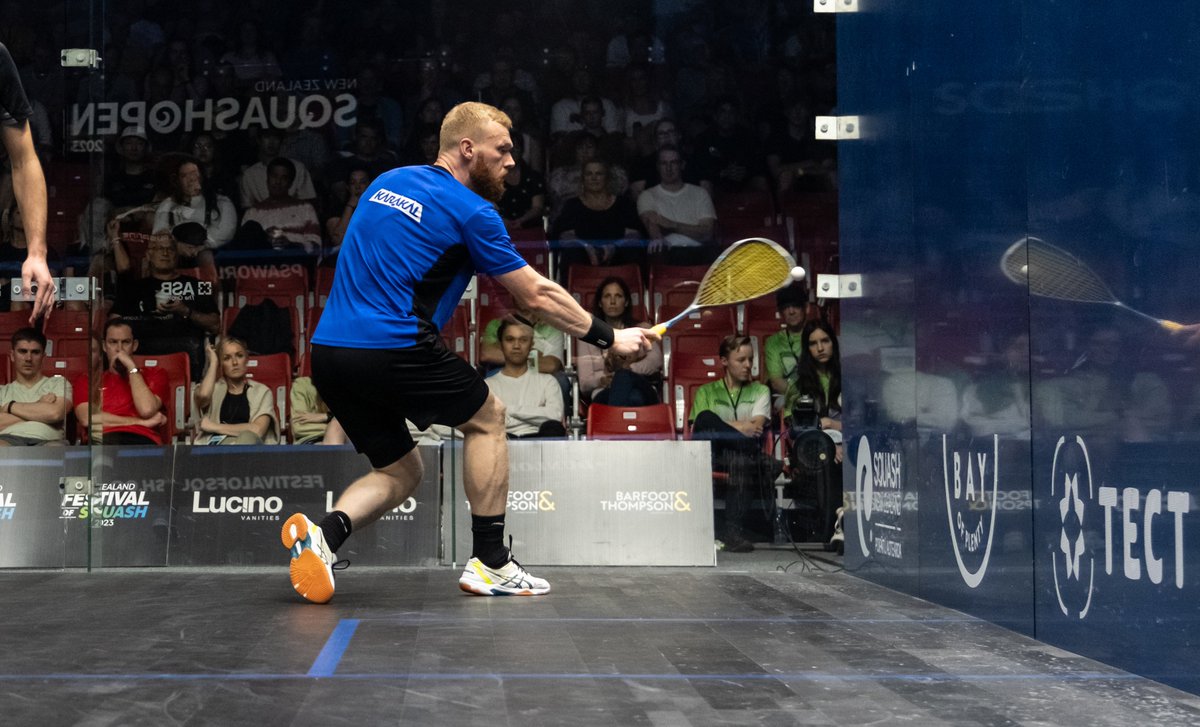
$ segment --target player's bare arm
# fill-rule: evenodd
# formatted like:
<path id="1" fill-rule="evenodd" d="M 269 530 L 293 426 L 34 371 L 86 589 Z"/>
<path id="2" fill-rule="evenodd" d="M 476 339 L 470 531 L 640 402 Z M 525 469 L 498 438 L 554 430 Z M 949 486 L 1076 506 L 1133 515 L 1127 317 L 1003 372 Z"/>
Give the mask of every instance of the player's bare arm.
<path id="1" fill-rule="evenodd" d="M 496 277 L 498 281 L 510 292 L 521 307 L 537 313 L 542 320 L 572 336 L 586 338 L 593 325 L 593 317 L 577 303 L 565 289 L 536 272 L 532 267 L 527 266 Z M 617 355 L 630 356 L 649 351 L 652 343 L 660 337 L 648 329 L 631 327 L 614 331 L 611 348 Z"/>

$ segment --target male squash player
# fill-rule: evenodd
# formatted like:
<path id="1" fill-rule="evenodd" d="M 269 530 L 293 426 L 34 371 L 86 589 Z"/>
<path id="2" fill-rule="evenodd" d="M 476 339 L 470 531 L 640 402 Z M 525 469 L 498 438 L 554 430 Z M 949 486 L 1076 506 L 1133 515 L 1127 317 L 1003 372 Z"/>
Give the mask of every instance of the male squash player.
<path id="1" fill-rule="evenodd" d="M 334 595 L 333 555 L 351 532 L 368 525 L 405 500 L 422 479 L 422 466 L 404 419 L 424 428 L 433 423 L 459 428 L 464 437 L 464 484 L 472 515 L 473 552 L 458 582 L 463 591 L 481 595 L 541 595 L 551 590 L 548 582 L 527 572 L 502 544 L 509 472 L 504 407 L 471 366 L 446 348 L 439 335 L 475 271 L 494 277 L 512 294 L 518 305 L 565 332 L 624 356 L 647 350 L 658 336 L 640 327 L 616 330 L 585 312 L 564 289 L 534 271 L 517 253 L 493 204 L 503 194 L 505 174 L 513 165 L 510 118 L 495 107 L 469 101 L 453 108 L 441 123 L 439 155 L 433 165 L 403 167 L 381 174 L 362 195 L 343 242 L 331 293 L 313 338 L 312 375 L 315 386 L 357 450 L 369 457 L 373 470 L 350 485 L 335 503 L 335 510 L 317 524 L 298 512 L 285 521 L 281 539 L 292 555 L 290 570 L 293 587 L 308 601 L 326 603 Z"/>

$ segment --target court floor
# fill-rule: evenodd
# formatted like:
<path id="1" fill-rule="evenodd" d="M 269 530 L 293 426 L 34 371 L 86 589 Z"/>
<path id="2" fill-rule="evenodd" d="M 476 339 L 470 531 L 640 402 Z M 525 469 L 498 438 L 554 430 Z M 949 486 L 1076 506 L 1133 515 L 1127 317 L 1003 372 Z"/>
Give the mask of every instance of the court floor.
<path id="1" fill-rule="evenodd" d="M 538 568 L 555 590 L 542 598 L 478 598 L 459 592 L 456 569 L 351 568 L 340 575 L 336 600 L 327 606 L 304 605 L 291 593 L 284 568 L 0 572 L 0 714 L 5 725 L 507 725 L 1008 725 L 1192 725 L 1200 723 L 1200 698 L 1031 640 L 976 619 L 879 587 L 843 573 L 777 569 L 791 560 L 787 552 L 722 556 L 719 568 Z"/>

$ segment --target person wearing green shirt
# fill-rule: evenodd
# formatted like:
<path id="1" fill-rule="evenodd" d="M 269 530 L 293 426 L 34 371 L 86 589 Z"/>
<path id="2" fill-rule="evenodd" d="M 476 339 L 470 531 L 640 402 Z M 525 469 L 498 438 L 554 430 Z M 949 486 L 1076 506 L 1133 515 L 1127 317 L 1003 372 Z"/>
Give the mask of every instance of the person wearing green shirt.
<path id="1" fill-rule="evenodd" d="M 777 405 L 781 406 L 785 400 L 792 398 L 797 364 L 802 348 L 801 333 L 806 321 L 806 301 L 804 289 L 801 284 L 794 284 L 776 293 L 776 297 L 780 318 L 784 324 L 784 328 L 766 339 L 764 345 L 764 360 L 769 384 L 773 393 L 777 395 Z"/>
<path id="2" fill-rule="evenodd" d="M 705 384 L 696 391 L 690 414 L 693 439 L 706 439 L 712 442 L 713 468 L 729 472 L 723 540 L 726 552 L 750 552 L 755 548 L 746 536 L 745 522 L 751 500 L 757 488 L 765 484 L 772 470 L 762 451 L 761 439 L 770 419 L 771 393 L 767 386 L 752 380 L 753 350 L 749 336 L 732 335 L 724 338 L 718 351 L 725 373 L 721 380 Z"/>

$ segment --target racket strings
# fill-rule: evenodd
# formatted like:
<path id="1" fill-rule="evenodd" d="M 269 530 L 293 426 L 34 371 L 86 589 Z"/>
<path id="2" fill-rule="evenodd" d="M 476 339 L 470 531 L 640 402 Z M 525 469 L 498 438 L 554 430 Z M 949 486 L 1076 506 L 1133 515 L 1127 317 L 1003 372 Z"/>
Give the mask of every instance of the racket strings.
<path id="1" fill-rule="evenodd" d="M 1003 260 L 1003 270 L 1008 277 L 1015 282 L 1028 285 L 1030 293 L 1039 296 L 1078 302 L 1109 303 L 1117 302 L 1114 295 L 1104 282 L 1085 264 L 1073 256 L 1037 238 L 1026 238 L 1009 249 Z"/>
<path id="2" fill-rule="evenodd" d="M 771 293 L 790 282 L 791 262 L 770 245 L 751 240 L 732 248 L 725 257 L 715 263 L 701 283 L 696 295 L 696 304 L 703 306 L 723 305 L 740 302 Z"/>

